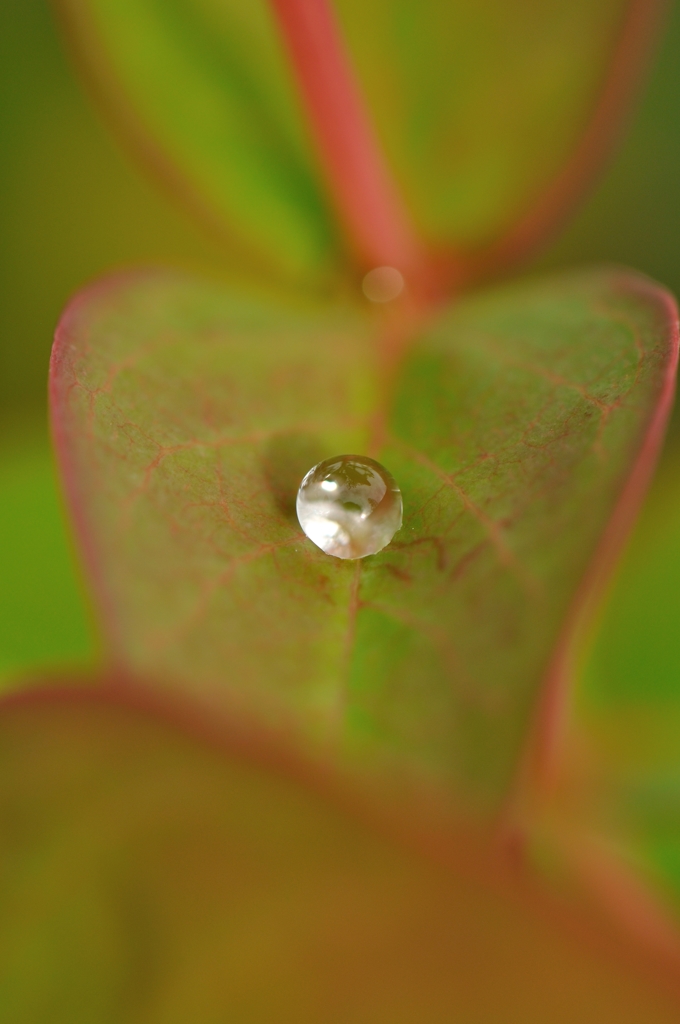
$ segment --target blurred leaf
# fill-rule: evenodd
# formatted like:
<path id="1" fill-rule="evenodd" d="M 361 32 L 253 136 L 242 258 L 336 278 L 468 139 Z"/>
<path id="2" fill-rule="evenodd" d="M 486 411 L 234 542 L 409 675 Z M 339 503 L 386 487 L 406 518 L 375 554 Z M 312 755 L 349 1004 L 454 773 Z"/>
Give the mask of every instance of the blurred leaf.
<path id="1" fill-rule="evenodd" d="M 562 621 L 646 437 L 644 458 L 648 463 L 667 400 L 674 339 L 667 296 L 649 282 L 625 271 L 600 271 L 514 286 L 461 304 L 414 330 L 414 342 L 388 395 L 391 354 L 378 343 L 389 326 L 359 309 L 322 307 L 230 292 L 195 279 L 163 274 L 117 277 L 81 295 L 61 323 L 53 361 L 53 412 L 63 472 L 114 659 L 136 672 L 196 696 L 212 712 L 245 709 L 315 749 L 329 747 L 369 772 L 381 763 L 395 764 L 482 810 L 497 806 L 511 784 Z M 369 450 L 392 471 L 404 494 L 405 526 L 386 551 L 354 564 L 328 557 L 303 537 L 291 511 L 298 481 L 317 458 Z"/>
<path id="2" fill-rule="evenodd" d="M 658 5 L 647 0 L 553 0 L 548 4 L 469 0 L 446 4 L 429 0 L 337 0 L 336 7 L 374 126 L 418 229 L 435 247 L 469 252 L 474 273 L 511 259 L 543 233 L 586 182 L 603 153 L 630 95 Z M 164 0 L 58 0 L 90 78 L 141 149 L 230 230 L 285 271 L 308 277 L 326 273 L 344 259 L 323 188 L 307 120 L 268 0 Z"/>
<path id="3" fill-rule="evenodd" d="M 58 497 L 52 456 L 47 438 L 34 432 L 18 441 L 6 436 L 0 454 L 0 581 L 0 684 L 20 672 L 59 664 L 92 661 L 96 649 L 68 539 L 64 514 Z"/>
<path id="4" fill-rule="evenodd" d="M 604 715 L 618 707 L 646 705 L 663 707 L 680 700 L 680 635 L 677 612 L 680 582 L 680 478 L 678 474 L 678 442 L 669 445 L 624 559 L 619 569 L 580 683 L 583 707 Z"/>
<path id="5" fill-rule="evenodd" d="M 678 1011 L 620 956 L 622 952 L 595 920 L 581 917 L 576 931 L 549 917 L 550 905 L 528 887 L 513 883 L 475 847 L 474 837 L 457 836 L 445 869 L 403 848 L 339 808 L 338 802 L 297 781 L 293 765 L 259 762 L 257 746 L 241 738 L 220 750 L 114 698 L 86 698 L 53 694 L 5 704 L 0 719 L 0 951 L 0 1014 L 13 1024 L 120 1024 L 218 1024 L 346 1024 L 439 1024 L 461 1019 L 487 1024 L 499 1021 L 549 1021 L 553 1024 L 671 1024 Z"/>
<path id="6" fill-rule="evenodd" d="M 580 673 L 557 792 L 550 797 L 548 833 L 559 848 L 565 828 L 576 848 L 592 845 L 604 858 L 611 876 L 622 869 L 628 876 L 626 887 L 644 886 L 644 899 L 627 900 L 633 906 L 625 925 L 652 933 L 672 928 L 677 934 L 680 916 L 680 632 L 678 628 L 678 597 L 680 582 L 680 483 L 677 470 L 677 448 L 669 448 L 617 575 Z M 592 883 L 606 899 L 606 889 L 596 877 Z M 639 906 L 646 907 L 647 924 Z"/>
<path id="7" fill-rule="evenodd" d="M 570 222 L 542 264 L 547 269 L 583 262 L 615 262 L 633 266 L 666 285 L 677 295 L 680 290 L 680 191 L 677 187 L 680 175 L 680 62 L 677 58 L 680 47 L 680 5 L 669 2 L 664 35 L 638 110 L 616 158 L 589 200 Z"/>
<path id="8" fill-rule="evenodd" d="M 267 3 L 255 0 L 246 4 L 211 0 L 171 0 L 161 3 L 133 0 L 87 4 L 65 2 L 58 5 L 80 45 L 88 70 L 143 149 L 156 146 L 155 165 L 167 163 L 166 175 L 197 192 L 193 202 L 229 228 L 243 242 L 294 273 L 331 269 L 338 257 L 338 245 L 330 216 L 316 179 L 314 161 L 290 75 Z"/>
<path id="9" fill-rule="evenodd" d="M 30 408 L 44 422 L 45 383 L 54 326 L 64 305 L 78 287 L 112 267 L 130 263 L 155 264 L 164 260 L 195 271 L 229 263 L 223 245 L 205 238 L 189 216 L 128 163 L 96 115 L 66 61 L 45 0 L 5 0 L 0 5 L 0 305 L 0 434 L 13 434 L 8 419 L 25 418 Z"/>
<path id="10" fill-rule="evenodd" d="M 547 3 L 500 0 L 370 0 L 334 0 L 364 87 L 374 123 L 421 232 L 438 247 L 461 249 L 476 261 L 494 258 L 510 259 L 549 228 L 588 181 L 605 151 L 649 44 L 649 31 L 659 6 L 637 0 L 553 0 Z"/>

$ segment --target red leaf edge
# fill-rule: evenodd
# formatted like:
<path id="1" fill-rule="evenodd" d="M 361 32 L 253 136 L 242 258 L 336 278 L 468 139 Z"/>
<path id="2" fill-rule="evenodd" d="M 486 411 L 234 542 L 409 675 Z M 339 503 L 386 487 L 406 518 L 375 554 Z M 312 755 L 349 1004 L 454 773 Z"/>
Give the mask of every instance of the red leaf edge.
<path id="1" fill-rule="evenodd" d="M 76 293 L 66 306 L 57 325 L 50 357 L 48 381 L 49 427 L 58 470 L 59 483 L 68 518 L 72 524 L 77 542 L 77 553 L 83 564 L 86 585 L 92 591 L 103 643 L 103 653 L 110 670 L 125 674 L 125 667 L 117 664 L 120 645 L 116 639 L 116 618 L 102 569 L 97 556 L 97 546 L 88 523 L 80 487 L 78 471 L 72 456 L 71 432 L 63 415 L 66 405 L 62 395 L 63 388 L 61 366 L 66 359 L 71 335 L 82 310 L 96 297 L 102 297 L 114 292 L 126 283 L 155 274 L 154 270 L 135 269 L 112 274 L 96 280 Z"/>
<path id="2" fill-rule="evenodd" d="M 615 849 L 610 849 L 595 837 L 579 834 L 569 837 L 558 835 L 561 851 L 565 856 L 570 869 L 624 934 L 640 944 L 650 956 L 676 977 L 680 977 L 680 929 L 677 921 L 654 892 Z"/>
<path id="3" fill-rule="evenodd" d="M 500 818 L 498 842 L 522 863 L 529 864 L 533 825 L 559 787 L 570 719 L 573 684 L 583 654 L 596 631 L 599 615 L 615 576 L 615 569 L 626 546 L 655 469 L 674 402 L 680 347 L 680 329 L 677 305 L 673 295 L 650 280 L 621 271 L 621 279 L 628 287 L 659 302 L 669 327 L 670 353 L 658 400 L 632 467 L 588 569 L 577 590 L 556 645 L 543 684 L 534 722 L 517 778 Z M 552 830 L 553 840 L 578 885 L 586 890 L 613 922 L 671 977 L 680 978 L 680 928 L 651 888 L 625 863 L 617 850 L 607 848 L 600 837 L 568 833 L 558 827 Z"/>
<path id="4" fill-rule="evenodd" d="M 649 279 L 621 270 L 620 279 L 628 290 L 658 302 L 667 323 L 670 347 L 669 356 L 657 403 L 633 465 L 587 571 L 579 586 L 565 621 L 546 675 L 533 744 L 529 753 L 531 774 L 536 786 L 549 792 L 556 780 L 568 717 L 570 687 L 579 654 L 595 625 L 596 614 L 604 599 L 615 568 L 624 549 L 644 499 L 661 451 L 669 418 L 673 407 L 680 350 L 680 331 L 676 301 L 672 294 Z"/>

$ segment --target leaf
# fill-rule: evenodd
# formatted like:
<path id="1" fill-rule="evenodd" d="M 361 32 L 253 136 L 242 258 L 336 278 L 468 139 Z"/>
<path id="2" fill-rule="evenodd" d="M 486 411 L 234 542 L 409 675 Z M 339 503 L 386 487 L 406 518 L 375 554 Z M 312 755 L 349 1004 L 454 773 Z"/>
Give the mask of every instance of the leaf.
<path id="1" fill-rule="evenodd" d="M 64 479 L 114 660 L 127 671 L 199 701 L 211 716 L 253 715 L 314 753 L 351 767 L 366 779 L 393 775 L 433 787 L 448 800 L 487 814 L 509 796 L 532 728 L 551 728 L 549 717 L 536 723 L 543 679 L 549 680 L 551 708 L 559 704 L 563 662 L 579 620 L 617 549 L 649 474 L 671 400 L 677 340 L 671 299 L 650 282 L 625 270 L 567 275 L 487 293 L 411 327 L 412 343 L 395 365 L 395 325 L 353 307 L 317 307 L 308 302 L 244 295 L 191 278 L 162 273 L 114 278 L 83 293 L 64 315 L 54 348 L 51 389 L 53 421 Z M 404 492 L 405 526 L 385 551 L 353 564 L 330 558 L 303 537 L 292 510 L 298 483 L 313 462 L 344 452 L 368 452 L 387 465 Z"/>
<path id="2" fill-rule="evenodd" d="M 558 777 L 540 826 L 533 828 L 539 839 L 587 881 L 600 900 L 610 906 L 626 929 L 641 934 L 660 960 L 671 961 L 676 972 L 679 960 L 678 927 L 680 920 L 680 845 L 677 826 L 680 797 L 677 601 L 680 572 L 679 487 L 676 442 L 670 444 L 616 578 L 578 680 Z"/>
<path id="3" fill-rule="evenodd" d="M 618 119 L 634 90 L 658 9 L 654 4 L 616 0 L 539 3 L 462 0 L 442 4 L 441 0 L 334 0 L 372 115 L 391 167 L 407 199 L 419 232 L 440 250 L 453 249 L 479 273 L 495 269 L 498 262 L 513 261 L 560 217 L 587 183 L 611 143 Z"/>
<path id="4" fill-rule="evenodd" d="M 11 1024 L 139 1021 L 168 1024 L 210 1021 L 297 1024 L 406 1024 L 416 1020 L 431 1024 L 462 1018 L 479 1022 L 548 1020 L 557 1024 L 665 1024 L 677 1019 L 677 1006 L 645 976 L 644 969 L 582 906 L 569 915 L 527 884 L 517 885 L 464 833 L 445 849 L 446 868 L 395 843 L 387 831 L 369 827 L 317 787 L 300 783 L 300 766 L 278 762 L 270 747 L 264 761 L 256 742 L 236 734 L 218 747 L 110 691 L 87 695 L 63 691 L 4 701 L 0 713 L 0 949 L 0 1005 Z"/>
<path id="5" fill-rule="evenodd" d="M 11 433 L 0 452 L 0 578 L 3 584 L 0 599 L 0 689 L 16 684 L 18 675 L 57 665 L 91 664 L 98 653 L 76 569 L 74 556 L 58 495 L 52 456 L 46 432 L 24 429 L 19 437 Z"/>
<path id="6" fill-rule="evenodd" d="M 331 207 L 365 199 L 365 176 L 341 168 L 343 153 L 328 136 L 342 132 L 345 114 L 356 128 L 366 114 L 368 148 L 375 144 L 372 166 L 381 185 L 383 154 L 417 236 L 456 261 L 456 275 L 480 276 L 511 260 L 539 239 L 580 192 L 607 149 L 637 79 L 659 5 L 648 0 L 573 0 L 548 4 L 425 0 L 336 0 L 307 74 L 296 40 L 326 9 L 321 0 L 312 5 L 298 0 L 229 0 L 59 0 L 58 7 L 91 80 L 136 144 L 200 208 L 275 267 L 308 280 L 326 277 L 347 263 Z M 351 215 L 350 235 L 359 233 L 386 190 L 377 186 L 370 202 Z M 348 68 L 347 94 L 352 93 L 356 70 L 359 106 L 330 96 Z M 326 107 L 323 69 L 334 68 Z M 401 264 L 376 251 L 373 261 Z M 352 193 L 342 197 L 343 183 Z"/>

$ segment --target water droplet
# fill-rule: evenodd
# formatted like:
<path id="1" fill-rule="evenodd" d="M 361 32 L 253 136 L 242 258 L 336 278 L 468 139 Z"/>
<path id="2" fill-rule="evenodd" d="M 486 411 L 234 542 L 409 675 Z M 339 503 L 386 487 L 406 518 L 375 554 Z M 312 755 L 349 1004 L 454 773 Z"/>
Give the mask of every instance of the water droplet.
<path id="1" fill-rule="evenodd" d="M 307 537 L 328 554 L 345 559 L 357 559 L 380 551 L 389 543 L 402 524 L 402 499 L 400 490 L 390 472 L 375 460 L 359 455 L 341 455 L 320 462 L 305 475 L 297 495 L 297 513 L 299 521 Z"/>
<path id="2" fill-rule="evenodd" d="M 381 266 L 373 269 L 364 276 L 362 283 L 362 289 L 365 295 L 372 303 L 387 303 L 397 298 L 403 291 L 405 284 L 403 276 L 396 268 L 389 266 Z"/>

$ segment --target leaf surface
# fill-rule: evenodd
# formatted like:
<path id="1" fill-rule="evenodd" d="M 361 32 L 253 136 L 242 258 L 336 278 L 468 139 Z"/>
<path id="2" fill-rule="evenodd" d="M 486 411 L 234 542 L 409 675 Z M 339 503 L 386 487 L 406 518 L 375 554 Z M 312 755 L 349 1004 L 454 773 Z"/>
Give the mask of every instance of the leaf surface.
<path id="1" fill-rule="evenodd" d="M 446 869 L 400 846 L 298 779 L 291 767 L 262 760 L 241 736 L 220 748 L 119 697 L 51 692 L 3 703 L 0 709 L 0 950 L 0 997 L 4 1017 L 13 1024 L 139 1021 L 144 1024 L 184 1024 L 187 1020 L 295 1024 L 411 1024 L 443 1024 L 461 1016 L 483 1024 L 505 1020 L 633 1024 L 668 1024 L 677 1018 L 677 1006 L 594 918 L 579 914 L 567 922 L 551 914 L 551 902 L 509 879 L 461 834 Z"/>
<path id="2" fill-rule="evenodd" d="M 680 485 L 677 472 L 677 440 L 672 438 L 627 550 L 578 679 L 564 743 L 564 752 L 557 782 L 542 813 L 541 840 L 590 884 L 596 896 L 610 907 L 624 927 L 643 936 L 659 960 L 671 961 L 675 972 L 680 961 L 680 845 L 677 813 L 680 807 L 680 706 L 678 687 L 677 595 L 680 578 Z"/>
<path id="3" fill-rule="evenodd" d="M 378 144 L 418 233 L 435 249 L 462 254 L 463 275 L 483 273 L 508 260 L 536 241 L 582 188 L 607 146 L 636 79 L 658 5 L 648 0 L 554 0 L 545 4 L 484 0 L 397 0 L 338 0 L 331 7 L 337 17 L 341 52 L 346 52 Z M 315 4 L 261 0 L 86 0 L 59 0 L 58 4 L 92 81 L 144 152 L 218 221 L 272 264 L 290 274 L 319 279 L 347 262 L 327 186 L 334 167 L 325 166 L 309 106 L 321 90 L 309 81 L 305 99 L 273 8 L 298 9 L 301 22 L 314 14 Z M 320 118 L 321 128 L 339 114 L 331 110 Z"/>
<path id="4" fill-rule="evenodd" d="M 128 670 L 195 698 L 213 714 L 248 713 L 294 737 L 299 744 L 369 775 L 393 769 L 483 813 L 498 807 L 514 780 L 557 640 L 564 646 L 591 583 L 581 584 L 608 521 L 613 521 L 595 565 L 605 565 L 631 516 L 652 463 L 671 400 L 676 343 L 674 312 L 667 295 L 645 279 L 624 271 L 596 271 L 515 286 L 475 298 L 420 324 L 398 368 L 390 367 L 385 323 L 356 307 L 332 309 L 259 295 L 249 297 L 191 278 L 161 273 L 114 278 L 82 294 L 66 313 L 59 328 L 52 364 L 53 423 L 69 498 L 114 659 Z M 345 452 L 371 453 L 393 473 L 404 494 L 405 525 L 383 553 L 350 563 L 328 557 L 302 535 L 294 514 L 295 493 L 305 471 L 318 460 Z"/>

